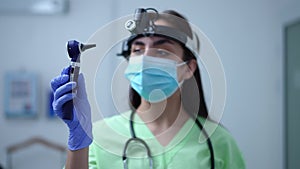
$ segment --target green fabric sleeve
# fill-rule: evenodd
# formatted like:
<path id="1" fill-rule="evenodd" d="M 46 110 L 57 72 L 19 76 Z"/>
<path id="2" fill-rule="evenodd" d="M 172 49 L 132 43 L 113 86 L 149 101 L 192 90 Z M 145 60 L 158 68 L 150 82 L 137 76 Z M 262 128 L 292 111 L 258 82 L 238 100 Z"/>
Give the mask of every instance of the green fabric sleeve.
<path id="1" fill-rule="evenodd" d="M 221 162 L 223 167 L 221 168 L 226 169 L 245 169 L 246 167 L 242 152 L 240 150 L 236 142 L 227 130 L 220 126 L 217 129 L 216 133 L 213 134 L 212 137 L 213 146 L 215 154 L 215 155 Z"/>

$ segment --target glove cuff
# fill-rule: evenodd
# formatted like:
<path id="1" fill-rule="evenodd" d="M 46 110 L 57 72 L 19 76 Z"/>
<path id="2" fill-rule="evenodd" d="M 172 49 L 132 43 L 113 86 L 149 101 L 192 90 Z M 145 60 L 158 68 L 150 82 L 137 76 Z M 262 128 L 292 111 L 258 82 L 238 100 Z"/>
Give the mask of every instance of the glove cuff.
<path id="1" fill-rule="evenodd" d="M 72 151 L 77 150 L 88 147 L 92 142 L 93 140 L 91 132 L 92 131 L 90 127 L 87 131 L 84 130 L 80 124 L 78 124 L 78 125 L 75 129 L 71 130 L 70 129 L 70 133 L 68 143 L 68 149 Z"/>

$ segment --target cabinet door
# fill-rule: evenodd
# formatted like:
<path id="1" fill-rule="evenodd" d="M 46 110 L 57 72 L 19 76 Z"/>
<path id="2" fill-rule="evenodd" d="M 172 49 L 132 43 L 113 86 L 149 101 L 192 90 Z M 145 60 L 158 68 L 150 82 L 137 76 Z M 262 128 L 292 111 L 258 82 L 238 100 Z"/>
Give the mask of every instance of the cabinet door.
<path id="1" fill-rule="evenodd" d="M 286 164 L 288 169 L 292 169 L 299 168 L 300 164 L 299 156 L 300 150 L 300 21 L 294 23 L 287 26 L 285 30 L 285 36 L 286 44 L 285 48 L 286 54 L 285 59 L 286 57 L 285 74 L 286 78 L 285 82 L 286 104 L 285 102 L 286 108 Z"/>

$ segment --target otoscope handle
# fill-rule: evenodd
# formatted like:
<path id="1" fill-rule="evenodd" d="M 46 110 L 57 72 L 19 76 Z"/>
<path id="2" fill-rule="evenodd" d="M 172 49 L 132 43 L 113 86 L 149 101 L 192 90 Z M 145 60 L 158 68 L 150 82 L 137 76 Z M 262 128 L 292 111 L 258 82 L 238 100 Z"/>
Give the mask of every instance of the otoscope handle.
<path id="1" fill-rule="evenodd" d="M 96 47 L 96 44 L 83 44 L 75 40 L 71 40 L 67 42 L 67 49 L 69 56 L 69 57 L 71 60 L 69 76 L 70 74 L 70 81 L 78 82 L 78 77 L 80 69 L 80 57 L 81 53 L 88 49 L 95 47 Z M 62 119 L 67 120 L 73 120 L 73 100 L 70 100 L 63 105 L 63 115 Z M 76 88 L 71 91 L 76 93 Z"/>
<path id="2" fill-rule="evenodd" d="M 78 77 L 80 70 L 80 63 L 76 62 L 71 62 L 71 66 L 70 64 L 71 68 L 69 73 L 70 77 L 70 81 L 73 81 L 77 83 L 78 81 Z"/>
<path id="3" fill-rule="evenodd" d="M 62 119 L 67 120 L 72 120 L 73 118 L 73 100 L 71 100 L 67 102 L 63 105 L 63 113 L 64 111 L 62 118 Z M 78 81 L 78 77 L 80 69 L 79 63 L 75 62 L 71 62 L 69 73 L 70 78 L 69 81 L 73 81 L 77 83 Z M 78 87 L 74 88 L 71 92 L 76 93 L 77 88 Z"/>

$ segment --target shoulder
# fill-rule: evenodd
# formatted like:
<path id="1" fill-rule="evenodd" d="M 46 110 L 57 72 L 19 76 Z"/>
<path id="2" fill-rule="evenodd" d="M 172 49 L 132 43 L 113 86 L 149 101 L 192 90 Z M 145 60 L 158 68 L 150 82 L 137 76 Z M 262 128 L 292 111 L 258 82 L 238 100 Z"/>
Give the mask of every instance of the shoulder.
<path id="1" fill-rule="evenodd" d="M 216 159 L 216 163 L 223 164 L 221 165 L 225 168 L 238 169 L 242 169 L 246 168 L 245 166 L 245 162 L 243 156 L 243 155 L 235 139 L 228 129 L 227 129 L 223 126 L 215 122 L 209 120 L 201 119 L 200 119 L 211 140 L 213 147 L 214 152 Z"/>
<path id="2" fill-rule="evenodd" d="M 203 117 L 199 117 L 199 119 L 201 123 L 205 129 L 208 134 L 208 135 L 212 141 L 219 143 L 229 143 L 236 144 L 235 140 L 229 130 L 224 127 L 224 126 L 214 121 L 202 118 Z"/>

